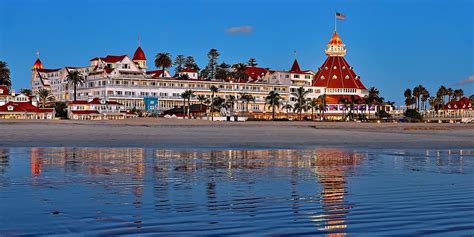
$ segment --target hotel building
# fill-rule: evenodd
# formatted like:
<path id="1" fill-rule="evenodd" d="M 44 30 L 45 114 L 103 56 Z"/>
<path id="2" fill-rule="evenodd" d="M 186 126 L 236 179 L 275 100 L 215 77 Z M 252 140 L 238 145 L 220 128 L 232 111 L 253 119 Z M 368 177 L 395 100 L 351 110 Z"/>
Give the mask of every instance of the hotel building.
<path id="1" fill-rule="evenodd" d="M 247 81 L 236 81 L 230 78 L 211 80 L 204 80 L 200 78 L 198 72 L 188 69 L 176 72 L 176 77 L 171 76 L 169 72 L 160 70 L 149 71 L 145 54 L 141 47 L 137 48 L 132 58 L 126 55 L 100 57 L 96 57 L 90 60 L 90 65 L 82 67 L 66 67 L 46 70 L 38 57 L 32 69 L 31 85 L 34 94 L 40 88 L 45 88 L 51 91 L 57 101 L 71 101 L 73 97 L 73 88 L 67 82 L 67 74 L 71 71 L 79 71 L 84 78 L 86 82 L 77 88 L 77 97 L 81 100 L 96 98 L 119 102 L 124 105 L 126 109 L 145 109 L 145 98 L 154 97 L 158 99 L 158 110 L 163 111 L 184 105 L 180 94 L 187 90 L 193 90 L 196 95 L 202 95 L 211 98 L 210 86 L 215 86 L 220 90 L 214 95 L 227 99 L 231 95 L 238 98 L 241 93 L 247 93 L 255 97 L 255 102 L 250 104 L 249 111 L 256 115 L 262 113 L 270 113 L 271 109 L 265 106 L 265 98 L 271 90 L 278 92 L 286 103 L 294 104 L 296 99 L 292 94 L 297 88 L 302 87 L 309 91 L 307 99 L 313 99 L 325 94 L 327 98 L 327 114 L 341 114 L 347 108 L 339 104 L 339 99 L 362 98 L 368 94 L 367 89 L 344 58 L 346 51 L 345 46 L 337 33 L 335 31 L 325 51 L 328 57 L 321 67 L 315 72 L 308 70 L 301 70 L 298 61 L 295 59 L 289 71 L 280 71 L 257 67 L 248 67 L 244 72 L 249 76 Z M 242 103 L 237 103 L 235 112 L 244 111 L 246 106 Z M 188 79 L 180 79 L 182 74 L 186 74 Z M 199 103 L 195 96 L 190 102 Z M 362 109 L 366 111 L 373 109 L 366 106 Z M 281 108 L 276 112 L 284 112 Z"/>

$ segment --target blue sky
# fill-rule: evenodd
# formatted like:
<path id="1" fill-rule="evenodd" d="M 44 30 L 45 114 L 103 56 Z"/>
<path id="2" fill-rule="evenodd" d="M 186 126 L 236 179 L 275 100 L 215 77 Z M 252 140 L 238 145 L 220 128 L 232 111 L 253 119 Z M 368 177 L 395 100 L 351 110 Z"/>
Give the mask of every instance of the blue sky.
<path id="1" fill-rule="evenodd" d="M 206 63 L 208 49 L 217 48 L 221 54 L 220 60 L 229 63 L 245 62 L 251 57 L 255 57 L 260 66 L 276 69 L 289 69 L 294 57 L 294 49 L 302 68 L 316 70 L 325 60 L 324 50 L 334 28 L 334 12 L 339 11 L 346 15 L 348 19 L 338 23 L 338 31 L 347 47 L 348 53 L 346 58 L 367 87 L 376 86 L 386 99 L 402 103 L 404 89 L 422 84 L 434 94 L 440 85 L 464 89 L 466 95 L 474 94 L 474 49 L 473 45 L 474 31 L 474 2 L 470 0 L 421 0 L 417 1 L 397 0 L 304 1 L 300 0 L 258 1 L 122 1 L 64 1 L 0 0 L 0 59 L 9 63 L 14 88 L 27 88 L 31 77 L 31 67 L 36 58 L 36 51 L 40 50 L 40 56 L 46 68 L 57 68 L 65 66 L 84 66 L 89 64 L 89 59 L 98 56 L 127 54 L 132 55 L 137 46 L 137 35 L 141 34 L 141 45 L 149 60 L 148 65 L 153 69 L 151 60 L 157 52 L 169 52 L 174 56 L 181 54 L 194 56 L 202 68 Z M 247 33 L 227 33 L 226 28 L 248 26 L 254 30 Z M 470 78 L 470 82 L 461 85 L 457 83 Z"/>

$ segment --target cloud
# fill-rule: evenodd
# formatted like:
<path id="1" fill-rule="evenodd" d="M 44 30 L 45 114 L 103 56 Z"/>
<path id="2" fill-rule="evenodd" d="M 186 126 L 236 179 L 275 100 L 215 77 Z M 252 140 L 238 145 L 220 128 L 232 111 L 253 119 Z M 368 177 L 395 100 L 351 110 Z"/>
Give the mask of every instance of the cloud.
<path id="1" fill-rule="evenodd" d="M 474 75 L 472 75 L 467 78 L 467 79 L 459 81 L 457 84 L 460 85 L 464 85 L 470 83 L 474 83 Z"/>
<path id="2" fill-rule="evenodd" d="M 225 29 L 226 33 L 233 34 L 248 34 L 253 32 L 254 28 L 252 26 L 246 25 L 244 26 L 232 27 Z"/>

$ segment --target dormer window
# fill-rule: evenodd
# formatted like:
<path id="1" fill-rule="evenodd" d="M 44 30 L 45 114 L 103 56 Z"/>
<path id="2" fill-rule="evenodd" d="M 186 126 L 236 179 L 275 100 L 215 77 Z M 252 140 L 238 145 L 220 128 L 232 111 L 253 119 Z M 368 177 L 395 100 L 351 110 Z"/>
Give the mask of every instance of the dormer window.
<path id="1" fill-rule="evenodd" d="M 328 68 L 329 67 L 325 66 L 325 70 L 328 70 Z"/>
<path id="2" fill-rule="evenodd" d="M 326 78 L 323 76 L 321 76 L 320 79 L 323 80 Z"/>
<path id="3" fill-rule="evenodd" d="M 345 79 L 349 79 L 349 76 L 347 75 L 346 74 Z"/>
<path id="4" fill-rule="evenodd" d="M 10 106 L 7 107 L 8 112 L 9 111 L 13 111 L 14 107 L 10 105 Z"/>
<path id="5" fill-rule="evenodd" d="M 334 74 L 332 78 L 334 79 L 337 79 L 337 76 L 335 75 Z"/>
<path id="6" fill-rule="evenodd" d="M 361 77 L 358 76 L 356 76 L 355 79 L 357 80 Z"/>
<path id="7" fill-rule="evenodd" d="M 345 70 L 347 68 L 344 66 L 342 66 L 342 69 Z"/>
<path id="8" fill-rule="evenodd" d="M 332 68 L 335 70 L 338 68 L 335 66 Z"/>

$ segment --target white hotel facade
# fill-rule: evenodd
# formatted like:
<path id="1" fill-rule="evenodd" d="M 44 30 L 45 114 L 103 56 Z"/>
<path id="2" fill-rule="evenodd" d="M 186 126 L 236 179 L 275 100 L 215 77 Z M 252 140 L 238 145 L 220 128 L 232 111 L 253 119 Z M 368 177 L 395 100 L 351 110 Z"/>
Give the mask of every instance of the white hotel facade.
<path id="1" fill-rule="evenodd" d="M 185 80 L 172 77 L 166 70 L 163 76 L 161 70 L 148 71 L 146 56 L 139 46 L 131 59 L 128 55 L 99 57 L 91 59 L 89 66 L 81 67 L 66 67 L 54 69 L 45 69 L 39 57 L 33 66 L 31 84 L 33 93 L 37 92 L 39 88 L 45 88 L 51 91 L 57 101 L 71 101 L 73 97 L 73 88 L 67 82 L 66 76 L 71 71 L 79 71 L 84 78 L 86 82 L 77 88 L 77 100 L 84 100 L 97 98 L 115 101 L 123 104 L 128 109 L 136 108 L 141 110 L 145 109 L 144 98 L 149 96 L 158 98 L 158 109 L 163 111 L 184 105 L 180 94 L 187 90 L 193 90 L 196 95 L 204 95 L 211 98 L 210 86 L 215 86 L 220 90 L 214 95 L 226 98 L 232 95 L 238 98 L 241 93 L 247 93 L 255 97 L 255 102 L 249 105 L 249 112 L 260 113 L 267 113 L 272 110 L 265 105 L 265 98 L 271 90 L 278 92 L 287 103 L 294 104 L 295 100 L 291 93 L 301 86 L 310 92 L 306 98 L 310 99 L 317 98 L 321 95 L 350 96 L 364 97 L 367 93 L 366 88 L 341 88 L 337 90 L 323 86 L 314 86 L 314 77 L 317 73 L 310 70 L 301 70 L 296 59 L 289 71 L 279 71 L 262 68 L 252 67 L 247 68 L 246 73 L 249 77 L 247 82 L 234 82 L 228 79 L 206 80 L 199 79 L 197 72 L 187 69 L 181 72 L 176 72 L 177 75 L 187 74 L 189 78 Z M 233 111 L 239 112 L 245 110 L 245 105 L 239 103 Z M 326 111 L 328 113 L 343 113 L 336 104 L 335 110 Z M 193 98 L 190 102 L 199 103 L 197 99 Z M 277 112 L 285 112 L 281 108 Z"/>

